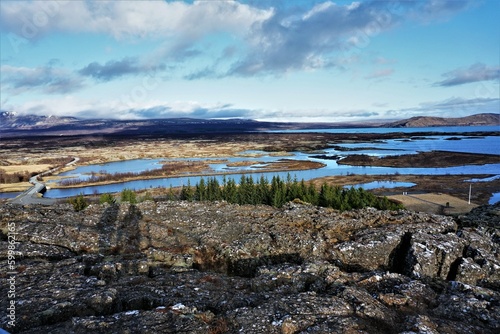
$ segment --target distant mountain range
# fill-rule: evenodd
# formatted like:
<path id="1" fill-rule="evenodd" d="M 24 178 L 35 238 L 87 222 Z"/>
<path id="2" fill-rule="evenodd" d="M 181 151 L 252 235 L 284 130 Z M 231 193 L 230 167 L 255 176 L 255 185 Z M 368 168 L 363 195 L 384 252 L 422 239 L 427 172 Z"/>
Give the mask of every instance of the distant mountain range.
<path id="1" fill-rule="evenodd" d="M 138 135 L 146 134 L 153 135 L 166 135 L 230 133 L 257 132 L 275 130 L 302 130 L 318 128 L 346 128 L 375 127 L 389 127 L 393 128 L 404 127 L 468 126 L 475 125 L 500 125 L 500 114 L 480 114 L 459 118 L 418 117 L 387 123 L 381 121 L 377 123 L 360 122 L 354 123 L 307 123 L 263 122 L 245 119 L 231 119 L 227 120 L 209 119 L 176 118 L 168 119 L 125 120 L 103 119 L 81 119 L 72 117 L 26 115 L 19 115 L 14 112 L 0 111 L 0 137 L 36 136 L 43 135 L 60 136 L 93 134 Z"/>
<path id="2" fill-rule="evenodd" d="M 12 112 L 0 112 L 0 137 L 48 135 L 57 135 L 115 134 L 117 135 L 140 134 L 180 134 L 237 132 L 260 131 L 266 128 L 265 123 L 249 120 L 238 119 L 224 120 L 197 119 L 183 118 L 161 119 L 131 120 L 99 119 L 80 119 L 73 117 L 45 116 L 31 115 L 18 115 Z"/>

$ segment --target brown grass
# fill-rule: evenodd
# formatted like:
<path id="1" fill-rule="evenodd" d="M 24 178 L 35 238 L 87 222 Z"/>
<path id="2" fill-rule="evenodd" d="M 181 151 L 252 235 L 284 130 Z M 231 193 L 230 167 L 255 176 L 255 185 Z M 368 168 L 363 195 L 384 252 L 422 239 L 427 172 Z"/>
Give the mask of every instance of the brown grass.
<path id="1" fill-rule="evenodd" d="M 263 169 L 265 170 L 292 171 L 296 170 L 300 170 L 317 169 L 325 166 L 323 163 L 311 161 L 296 160 L 288 159 L 285 159 L 271 163 Z"/>
<path id="2" fill-rule="evenodd" d="M 242 161 L 229 163 L 228 162 L 227 167 L 245 167 L 254 165 L 259 163 L 261 163 L 257 161 L 253 161 L 249 160 L 250 161 Z"/>
<path id="3" fill-rule="evenodd" d="M 36 164 L 32 165 L 17 165 L 1 166 L 0 170 L 1 169 L 5 171 L 5 172 L 9 174 L 20 173 L 27 171 L 29 173 L 33 173 L 42 172 L 50 169 L 52 165 L 46 164 Z"/>
<path id="4" fill-rule="evenodd" d="M 28 182 L 23 182 L 19 183 L 1 184 L 0 185 L 0 192 L 17 192 L 24 191 L 31 187 L 32 185 Z"/>
<path id="5" fill-rule="evenodd" d="M 468 212 L 479 205 L 472 203 L 470 204 L 466 201 L 450 195 L 438 193 L 428 193 L 424 194 L 397 195 L 388 196 L 388 198 L 399 201 L 409 210 L 440 214 L 460 214 Z M 448 203 L 450 207 L 446 207 Z"/>

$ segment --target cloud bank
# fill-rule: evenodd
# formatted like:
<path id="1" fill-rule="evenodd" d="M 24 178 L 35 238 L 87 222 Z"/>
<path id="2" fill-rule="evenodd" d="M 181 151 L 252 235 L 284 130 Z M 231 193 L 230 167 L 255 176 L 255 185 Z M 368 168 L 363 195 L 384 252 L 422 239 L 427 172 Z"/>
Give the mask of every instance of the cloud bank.
<path id="1" fill-rule="evenodd" d="M 259 9 L 234 1 L 195 1 L 191 4 L 178 1 L 173 2 L 161 1 L 107 1 L 103 0 L 95 1 L 55 1 L 5 1 L 1 3 L 0 20 L 0 28 L 28 39 L 39 38 L 54 32 L 68 32 L 101 33 L 108 34 L 117 39 L 132 38 L 153 38 L 178 36 L 182 39 L 194 40 L 211 33 L 219 31 L 230 31 L 236 33 L 246 32 L 250 26 L 269 17 L 273 11 Z"/>
<path id="2" fill-rule="evenodd" d="M 378 1 L 353 2 L 347 5 L 339 5 L 330 1 L 319 3 L 308 9 L 282 5 L 275 1 L 241 3 L 237 1 L 195 1 L 191 3 L 176 1 L 144 1 L 139 3 L 134 1 L 5 1 L 0 4 L 0 29 L 34 42 L 54 32 L 107 34 L 117 40 L 131 40 L 146 39 L 158 41 L 162 44 L 150 58 L 154 66 L 159 66 L 167 59 L 180 62 L 193 55 L 201 54 L 205 51 L 197 45 L 200 40 L 220 33 L 234 36 L 239 46 L 239 57 L 217 75 L 215 65 L 186 76 L 192 79 L 203 78 L 204 73 L 210 77 L 266 75 L 278 75 L 293 71 L 336 67 L 338 60 L 351 50 L 363 49 L 379 34 L 386 32 L 406 20 L 416 20 L 426 22 L 450 16 L 469 7 L 472 2 L 468 0 Z M 102 64 L 91 63 L 83 72 L 104 81 L 121 76 L 112 74 L 116 71 L 112 67 L 122 67 L 121 72 L 129 74 L 140 72 L 128 59 Z"/>

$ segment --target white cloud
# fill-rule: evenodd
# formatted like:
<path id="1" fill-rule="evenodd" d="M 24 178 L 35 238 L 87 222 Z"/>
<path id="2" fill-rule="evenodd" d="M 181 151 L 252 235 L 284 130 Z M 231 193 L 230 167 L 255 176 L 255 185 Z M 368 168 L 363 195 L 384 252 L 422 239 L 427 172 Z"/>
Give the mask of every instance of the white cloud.
<path id="1" fill-rule="evenodd" d="M 252 118 L 260 113 L 254 110 L 236 107 L 231 104 L 218 103 L 212 104 L 203 103 L 195 101 L 163 101 L 157 100 L 137 101 L 122 101 L 121 99 L 97 100 L 84 99 L 73 95 L 67 95 L 60 98 L 49 98 L 38 100 L 33 100 L 22 103 L 8 103 L 8 101 L 2 101 L 1 110 L 15 111 L 20 114 L 48 115 L 63 116 L 72 116 L 82 118 L 90 118 L 131 119 L 186 117 L 205 119 L 214 118 Z"/>
<path id="2" fill-rule="evenodd" d="M 470 6 L 470 0 L 389 1 L 375 1 L 355 2 L 345 5 L 339 5 L 329 0 L 301 10 L 294 6 L 279 6 L 272 8 L 275 3 L 270 1 L 259 7 L 237 1 L 195 1 L 191 3 L 179 1 L 66 1 L 56 0 L 52 1 L 0 1 L 0 29 L 31 40 L 37 40 L 52 32 L 82 32 L 106 34 L 118 39 L 141 39 L 146 37 L 160 42 L 155 52 L 142 56 L 143 60 L 156 65 L 168 60 L 174 63 L 180 63 L 193 56 L 208 53 L 198 42 L 205 37 L 221 32 L 238 37 L 234 44 L 239 46 L 238 60 L 226 60 L 226 65 L 218 68 L 213 64 L 205 64 L 186 78 L 200 78 L 205 73 L 210 76 L 219 78 L 227 75 L 250 76 L 257 74 L 281 74 L 293 71 L 343 66 L 336 60 L 349 57 L 352 51 L 357 52 L 367 47 L 372 39 L 408 19 L 428 21 L 450 16 Z M 214 67 L 211 72 L 202 69 Z"/>
<path id="3" fill-rule="evenodd" d="M 222 118 L 238 118 L 253 119 L 262 121 L 315 122 L 338 122 L 365 121 L 381 119 L 408 118 L 414 116 L 460 117 L 480 113 L 498 113 L 499 98 L 481 98 L 467 99 L 455 97 L 441 101 L 424 102 L 413 107 L 387 110 L 389 103 L 377 103 L 366 109 L 317 109 L 275 110 L 253 109 L 222 103 L 204 103 L 196 101 L 167 101 L 155 100 L 139 101 L 125 104 L 119 99 L 105 101 L 84 99 L 70 95 L 63 97 L 29 101 L 22 103 L 8 103 L 8 101 L 2 101 L 1 110 L 15 111 L 21 114 L 72 116 L 83 118 L 139 119 L 183 117 L 188 117 L 201 119 Z"/>
<path id="4" fill-rule="evenodd" d="M 317 5 L 299 17 L 294 13 L 278 12 L 253 30 L 253 33 L 248 40 L 250 51 L 248 55 L 235 64 L 229 74 L 249 76 L 259 73 L 285 73 L 292 70 L 299 70 L 337 66 L 335 59 L 340 54 L 346 56 L 345 52 L 356 48 L 361 49 L 366 47 L 374 36 L 393 27 L 400 19 L 397 15 L 393 15 L 384 2 L 374 2 L 356 3 L 344 6 L 337 5 L 331 2 L 327 2 Z"/>
<path id="5" fill-rule="evenodd" d="M 5 1 L 1 4 L 1 12 L 0 16 L 2 29 L 16 34 L 27 39 L 38 39 L 48 33 L 56 31 L 105 33 L 111 35 L 117 39 L 143 37 L 172 37 L 195 40 L 213 32 L 224 31 L 234 33 L 245 34 L 253 24 L 263 21 L 272 15 L 272 10 L 263 10 L 233 1 L 199 1 L 189 4 L 183 2 L 149 1 Z"/>

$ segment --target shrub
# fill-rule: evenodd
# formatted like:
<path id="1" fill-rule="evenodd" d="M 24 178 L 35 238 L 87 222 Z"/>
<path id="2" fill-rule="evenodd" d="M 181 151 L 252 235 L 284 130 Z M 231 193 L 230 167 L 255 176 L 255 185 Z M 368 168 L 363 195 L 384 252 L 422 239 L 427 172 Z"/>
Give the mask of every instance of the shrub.
<path id="1" fill-rule="evenodd" d="M 150 193 L 146 192 L 141 198 L 141 202 L 148 201 L 154 201 L 154 199 L 152 195 Z"/>
<path id="2" fill-rule="evenodd" d="M 131 204 L 136 204 L 137 202 L 137 200 L 136 195 L 134 191 L 130 189 L 123 189 L 123 191 L 121 193 L 121 201 L 124 202 L 128 202 Z"/>
<path id="3" fill-rule="evenodd" d="M 103 194 L 102 194 L 99 199 L 99 203 L 102 204 L 107 203 L 111 204 L 115 204 L 116 203 L 116 199 L 111 194 L 107 193 Z"/>
<path id="4" fill-rule="evenodd" d="M 87 207 L 88 205 L 87 201 L 83 195 L 83 194 L 78 195 L 80 196 L 74 197 L 69 199 L 68 202 L 73 205 L 75 211 L 81 211 Z"/>

